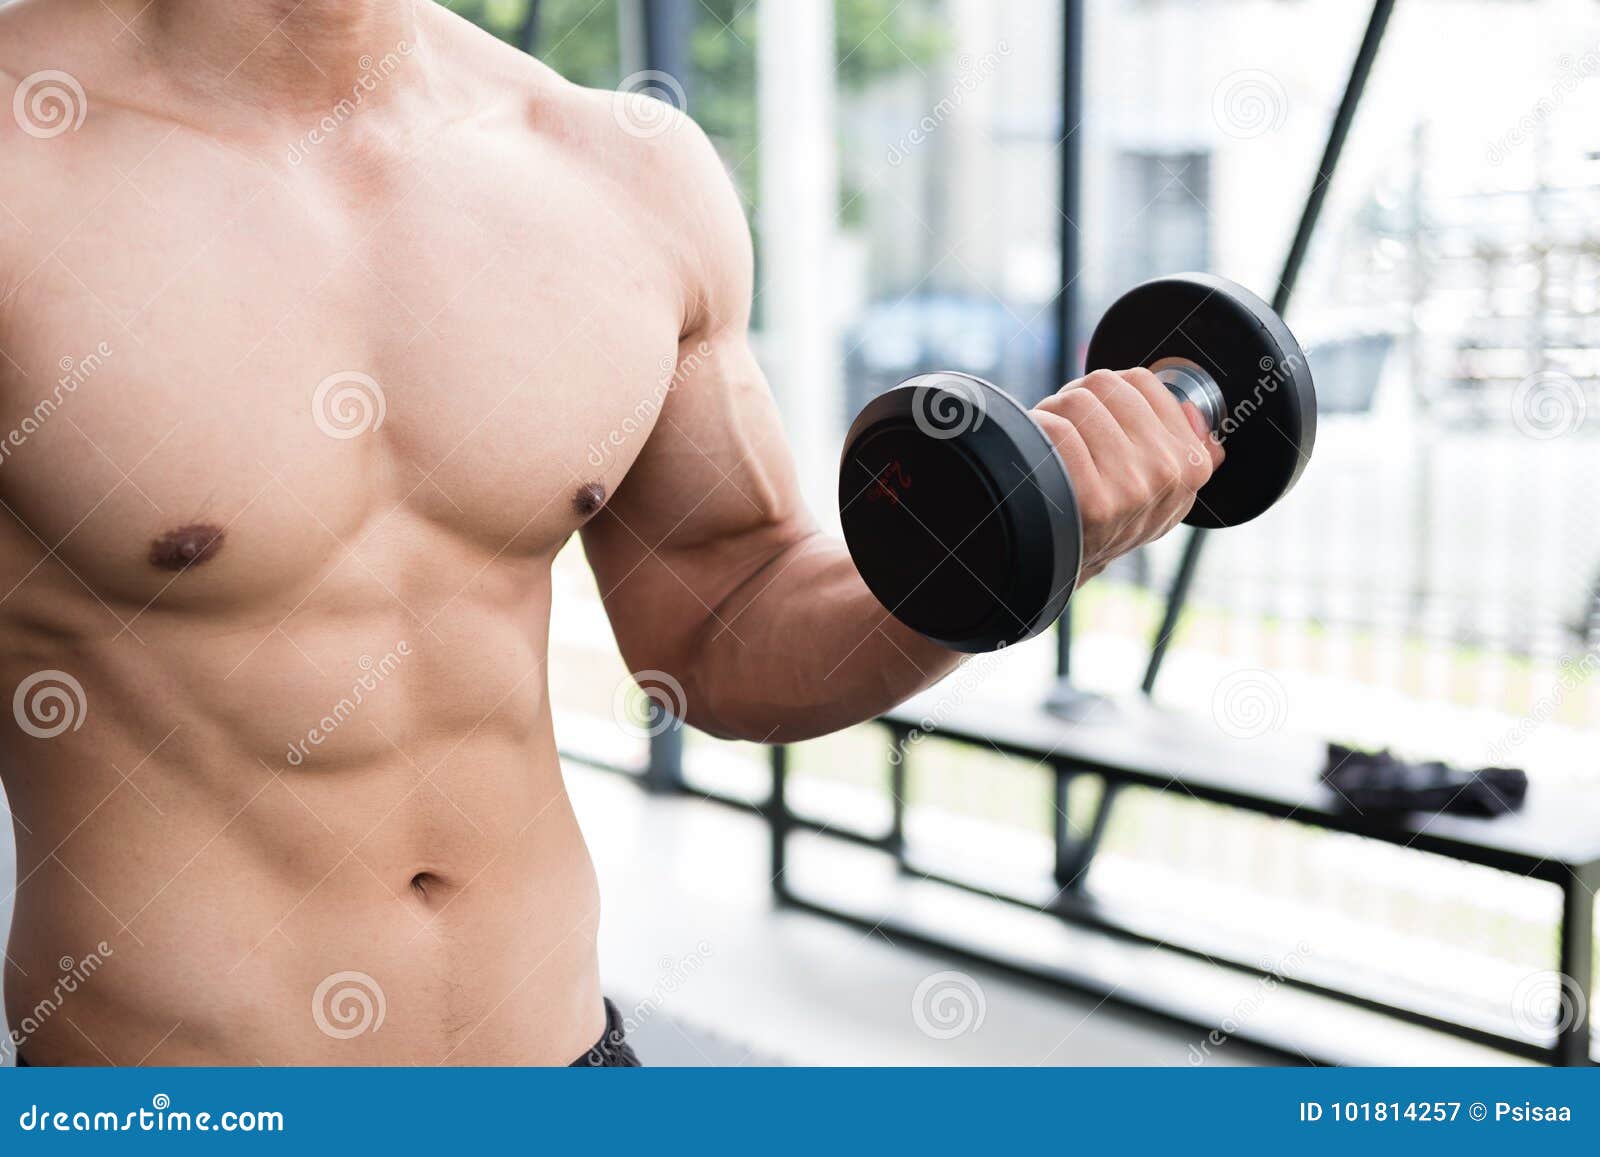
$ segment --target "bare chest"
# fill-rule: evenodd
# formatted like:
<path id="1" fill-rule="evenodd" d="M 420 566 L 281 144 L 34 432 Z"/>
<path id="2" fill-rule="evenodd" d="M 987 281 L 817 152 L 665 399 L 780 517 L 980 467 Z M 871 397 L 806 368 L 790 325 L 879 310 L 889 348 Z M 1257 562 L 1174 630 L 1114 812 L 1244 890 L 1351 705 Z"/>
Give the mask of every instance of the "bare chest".
<path id="1" fill-rule="evenodd" d="M 266 176 L 199 181 L 182 157 L 116 184 L 67 232 L 53 219 L 38 228 L 37 261 L 10 296 L 0 325 L 0 495 L 31 534 L 96 586 L 123 596 L 216 597 L 292 586 L 340 552 L 378 550 L 396 528 L 434 535 L 473 558 L 514 560 L 553 552 L 619 485 L 655 418 L 650 401 L 671 377 L 682 307 L 657 239 L 559 173 L 435 164 L 396 174 L 363 211 L 323 204 L 292 182 Z"/>

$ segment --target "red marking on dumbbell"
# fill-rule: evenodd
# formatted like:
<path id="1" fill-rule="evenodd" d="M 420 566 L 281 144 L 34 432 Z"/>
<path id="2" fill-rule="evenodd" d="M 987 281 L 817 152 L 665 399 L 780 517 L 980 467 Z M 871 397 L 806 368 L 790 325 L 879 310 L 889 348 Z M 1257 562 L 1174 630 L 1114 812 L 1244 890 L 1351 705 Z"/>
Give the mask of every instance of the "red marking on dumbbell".
<path id="1" fill-rule="evenodd" d="M 889 461 L 875 478 L 869 497 L 873 499 L 885 499 L 897 505 L 901 503 L 901 496 L 910 489 L 911 480 L 898 458 Z"/>

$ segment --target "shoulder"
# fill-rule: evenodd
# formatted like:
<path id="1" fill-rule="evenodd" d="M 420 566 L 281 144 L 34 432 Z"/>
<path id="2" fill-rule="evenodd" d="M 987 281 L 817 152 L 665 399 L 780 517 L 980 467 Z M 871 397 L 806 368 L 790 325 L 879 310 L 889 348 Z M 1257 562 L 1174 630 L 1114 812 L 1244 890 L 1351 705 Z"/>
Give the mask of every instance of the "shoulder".
<path id="1" fill-rule="evenodd" d="M 689 217 L 709 198 L 718 200 L 733 193 L 726 169 L 712 141 L 690 115 L 680 110 L 682 91 L 666 74 L 644 73 L 628 78 L 620 90 L 588 88 L 569 81 L 539 62 L 518 53 L 520 111 L 525 125 L 545 142 L 568 151 L 599 179 L 625 188 L 638 202 Z"/>
<path id="2" fill-rule="evenodd" d="M 725 162 L 704 130 L 686 113 L 659 98 L 659 89 L 600 91 L 574 88 L 572 117 L 586 153 L 603 169 L 601 179 L 622 191 L 629 212 L 639 215 L 652 236 L 660 238 L 684 283 L 684 335 L 715 321 L 741 324 L 748 315 L 753 274 L 753 252 L 745 210 Z"/>
<path id="3" fill-rule="evenodd" d="M 635 221 L 641 233 L 663 246 L 664 256 L 685 278 L 686 298 L 691 304 L 707 297 L 748 297 L 752 263 L 749 233 L 742 204 L 724 161 L 705 131 L 681 108 L 683 93 L 671 76 L 652 72 L 633 74 L 618 91 L 590 88 L 569 81 L 539 61 L 469 25 L 472 51 L 460 70 L 473 78 L 479 108 L 491 109 L 498 126 L 528 144 L 560 155 L 561 171 L 589 184 L 595 195 Z"/>

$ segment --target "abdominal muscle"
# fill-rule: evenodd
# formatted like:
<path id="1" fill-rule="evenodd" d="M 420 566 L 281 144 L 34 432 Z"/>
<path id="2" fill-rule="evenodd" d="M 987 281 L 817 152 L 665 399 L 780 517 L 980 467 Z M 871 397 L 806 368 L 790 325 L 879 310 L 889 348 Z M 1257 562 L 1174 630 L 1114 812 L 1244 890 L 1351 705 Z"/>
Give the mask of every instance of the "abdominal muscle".
<path id="1" fill-rule="evenodd" d="M 352 631 L 388 640 L 409 632 L 408 654 L 388 665 L 369 647 L 359 668 L 315 663 L 324 680 L 272 638 L 239 667 L 213 630 L 203 642 L 143 620 L 137 659 L 122 668 L 130 647 L 69 646 L 71 670 L 85 692 L 84 726 L 44 739 L 7 727 L 3 771 L 17 827 L 19 887 L 5 973 L 5 1010 L 21 1056 L 34 1064 L 567 1064 L 592 1046 L 604 1027 L 595 948 L 600 906 L 592 867 L 561 779 L 545 692 L 542 631 L 466 606 L 432 630 L 330 619 L 323 633 L 297 629 L 292 647 L 315 661 L 319 643 L 347 659 Z M 364 683 L 359 671 L 384 668 L 383 684 L 324 729 L 318 717 Z M 0 686 L 13 687 L 44 665 L 26 646 L 0 665 Z M 158 658 L 188 653 L 206 661 L 166 666 Z M 285 687 L 281 672 L 299 668 L 308 676 Z"/>

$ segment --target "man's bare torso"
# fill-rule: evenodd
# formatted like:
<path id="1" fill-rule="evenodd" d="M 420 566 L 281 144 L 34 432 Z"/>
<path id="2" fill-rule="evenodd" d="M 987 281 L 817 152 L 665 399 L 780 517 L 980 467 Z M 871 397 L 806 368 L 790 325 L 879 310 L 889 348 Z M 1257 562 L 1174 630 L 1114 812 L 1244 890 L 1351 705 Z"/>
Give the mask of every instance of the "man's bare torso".
<path id="1" fill-rule="evenodd" d="M 653 142 L 625 132 L 609 105 L 438 12 L 424 15 L 438 76 L 416 85 L 419 58 L 398 46 L 366 109 L 334 117 L 291 158 L 277 133 L 238 131 L 144 79 L 133 47 L 26 6 L 0 14 L 0 109 L 10 109 L 22 77 L 53 66 L 83 82 L 89 109 L 81 127 L 47 138 L 0 128 L 0 431 L 13 431 L 0 462 L 0 688 L 8 695 L 39 672 L 64 672 L 71 724 L 56 735 L 42 677 L 0 740 L 5 786 L 16 819 L 20 884 L 4 982 L 10 1023 L 36 1022 L 21 1051 L 36 1063 L 556 1063 L 580 1054 L 600 1032 L 596 884 L 560 777 L 545 686 L 551 557 L 620 484 L 641 440 L 607 441 L 613 430 L 632 429 L 677 352 L 688 294 L 672 225 L 651 196 Z M 85 959 L 103 943 L 110 953 L 58 1014 L 37 1016 L 68 958 Z"/>

